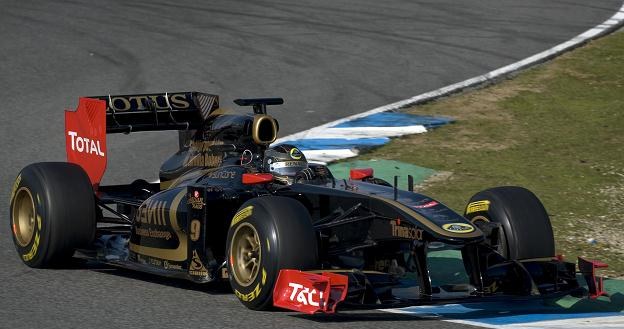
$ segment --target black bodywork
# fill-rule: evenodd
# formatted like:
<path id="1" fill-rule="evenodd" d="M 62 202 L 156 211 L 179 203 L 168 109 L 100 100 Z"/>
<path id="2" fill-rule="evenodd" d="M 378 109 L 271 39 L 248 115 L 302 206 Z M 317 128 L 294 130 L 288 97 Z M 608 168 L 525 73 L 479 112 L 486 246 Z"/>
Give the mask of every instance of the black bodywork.
<path id="1" fill-rule="evenodd" d="M 354 304 L 370 305 L 432 302 L 442 299 L 509 295 L 524 296 L 565 293 L 578 288 L 574 264 L 551 259 L 507 260 L 494 250 L 500 226 L 489 222 L 476 226 L 443 204 L 427 196 L 372 181 L 336 179 L 330 173 L 307 182 L 284 185 L 274 182 L 259 184 L 243 184 L 243 174 L 263 172 L 262 155 L 277 133 L 277 122 L 266 114 L 266 105 L 280 104 L 279 99 L 239 100 L 237 104 L 254 107 L 254 115 L 236 114 L 219 109 L 217 96 L 197 93 L 178 93 L 178 104 L 190 106 L 159 111 L 158 97 L 138 99 L 137 103 L 124 96 L 130 105 L 125 111 L 116 111 L 112 97 L 99 97 L 108 101 L 106 130 L 111 133 L 147 130 L 180 130 L 180 150 L 161 165 L 159 184 L 138 180 L 128 185 L 100 186 L 97 192 L 97 202 L 100 208 L 96 238 L 93 249 L 81 251 L 84 256 L 106 263 L 165 276 L 187 279 L 200 283 L 227 279 L 226 237 L 233 216 L 246 200 L 272 195 L 292 198 L 304 205 L 311 215 L 317 236 L 320 260 L 318 270 L 343 272 L 349 276 L 349 291 L 346 302 Z M 453 249 L 461 253 L 467 280 L 464 284 L 432 285 L 428 252 L 443 249 Z M 412 292 L 408 296 L 397 291 Z"/>

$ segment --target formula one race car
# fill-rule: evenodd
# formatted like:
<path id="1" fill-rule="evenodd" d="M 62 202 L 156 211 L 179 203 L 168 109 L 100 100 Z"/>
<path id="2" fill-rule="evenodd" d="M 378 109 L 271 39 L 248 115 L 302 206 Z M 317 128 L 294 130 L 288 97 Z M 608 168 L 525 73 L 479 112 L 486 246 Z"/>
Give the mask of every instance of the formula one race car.
<path id="1" fill-rule="evenodd" d="M 334 312 L 337 304 L 379 307 L 514 296 L 519 297 L 560 294 L 578 290 L 574 264 L 556 258 L 552 229 L 545 209 L 535 195 L 521 187 L 498 187 L 479 192 L 471 198 L 462 216 L 432 198 L 413 192 L 413 180 L 408 176 L 408 191 L 397 190 L 397 177 L 392 184 L 374 177 L 371 169 L 352 169 L 350 179 L 336 179 L 325 165 L 308 163 L 303 153 L 293 145 L 269 146 L 277 139 L 278 122 L 266 112 L 267 106 L 283 104 L 282 98 L 238 99 L 236 105 L 253 107 L 253 115 L 236 114 L 219 108 L 218 96 L 196 92 L 110 96 L 81 98 L 76 112 L 66 111 L 66 146 L 68 162 L 31 164 L 21 171 L 12 187 L 10 216 L 14 243 L 22 262 L 34 268 L 59 266 L 74 255 L 110 265 L 201 283 L 228 279 L 236 296 L 250 309 L 263 310 L 276 306 L 308 313 Z M 106 166 L 106 134 L 178 129 L 181 149 L 162 164 L 157 184 L 138 179 L 127 185 L 100 186 Z M 454 250 L 461 256 L 466 283 L 434 284 L 428 255 L 439 250 Z M 599 263 L 584 263 L 589 274 Z M 592 293 L 600 293 L 593 276 L 588 274 L 594 285 Z"/>

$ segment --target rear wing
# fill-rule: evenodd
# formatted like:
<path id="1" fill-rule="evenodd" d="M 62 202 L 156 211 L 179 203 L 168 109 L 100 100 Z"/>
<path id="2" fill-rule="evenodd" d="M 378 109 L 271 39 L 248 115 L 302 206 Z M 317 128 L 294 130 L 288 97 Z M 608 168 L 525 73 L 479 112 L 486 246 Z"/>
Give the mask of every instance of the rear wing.
<path id="1" fill-rule="evenodd" d="M 171 93 L 149 94 L 95 96 L 89 98 L 104 100 L 106 104 L 106 133 L 127 133 L 141 131 L 180 130 L 197 129 L 209 115 L 213 111 L 219 107 L 219 101 L 218 96 L 199 92 L 175 92 Z"/>
<path id="2" fill-rule="evenodd" d="M 78 107 L 75 111 L 65 110 L 65 130 L 67 161 L 80 165 L 88 175 L 96 191 L 106 168 L 107 161 L 106 134 L 115 133 L 126 133 L 142 131 L 177 130 L 187 130 L 198 129 L 213 111 L 219 107 L 218 96 L 196 92 L 177 92 L 173 93 L 124 95 L 114 95 L 87 97 L 80 98 Z"/>

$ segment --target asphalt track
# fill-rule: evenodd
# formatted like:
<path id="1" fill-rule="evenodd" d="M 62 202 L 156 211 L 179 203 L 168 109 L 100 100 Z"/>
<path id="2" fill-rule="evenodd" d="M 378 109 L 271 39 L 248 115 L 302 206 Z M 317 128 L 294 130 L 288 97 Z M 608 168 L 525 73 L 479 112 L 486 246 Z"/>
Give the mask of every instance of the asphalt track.
<path id="1" fill-rule="evenodd" d="M 437 328 L 459 328 L 463 325 L 372 311 L 350 312 L 334 317 L 310 317 L 287 313 L 249 312 L 228 292 L 107 268 L 82 268 L 58 270 L 33 270 L 21 264 L 12 246 L 8 221 L 9 189 L 20 168 L 34 161 L 64 161 L 63 109 L 76 107 L 78 96 L 122 93 L 195 90 L 220 94 L 224 106 L 233 107 L 231 100 L 238 97 L 279 96 L 286 98 L 286 105 L 271 112 L 281 120 L 284 135 L 454 83 L 516 61 L 556 45 L 606 20 L 621 4 L 621 0 L 575 0 L 555 1 L 531 0 L 327 1 L 300 2 L 284 1 L 229 1 L 202 2 L 130 1 L 93 2 L 85 1 L 0 1 L 0 130 L 2 134 L 0 172 L 0 218 L 5 223 L 0 230 L 0 328 L 149 327 L 287 327 L 396 328 L 409 325 Z M 154 178 L 161 159 L 174 151 L 177 141 L 172 133 L 109 136 L 109 171 L 105 182 L 120 183 L 139 177 Z"/>

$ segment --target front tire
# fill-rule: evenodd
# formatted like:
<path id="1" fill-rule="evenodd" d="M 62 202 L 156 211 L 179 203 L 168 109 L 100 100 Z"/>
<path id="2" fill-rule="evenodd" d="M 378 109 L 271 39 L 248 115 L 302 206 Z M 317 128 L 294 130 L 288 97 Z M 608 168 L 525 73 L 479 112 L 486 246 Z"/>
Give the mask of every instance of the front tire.
<path id="1" fill-rule="evenodd" d="M 22 261 L 30 267 L 39 268 L 59 266 L 71 258 L 76 248 L 87 247 L 92 243 L 95 234 L 96 206 L 92 187 L 87 175 L 81 167 L 75 164 L 60 162 L 34 163 L 24 168 L 18 176 L 13 186 L 10 205 L 10 221 L 14 245 Z"/>
<path id="2" fill-rule="evenodd" d="M 255 310 L 266 310 L 272 308 L 272 297 L 274 284 L 281 269 L 294 269 L 305 270 L 315 268 L 318 262 L 318 254 L 316 236 L 308 211 L 299 201 L 284 197 L 268 196 L 249 200 L 242 205 L 232 220 L 227 239 L 228 270 L 230 283 L 235 294 L 246 307 Z"/>
<path id="3" fill-rule="evenodd" d="M 543 205 L 535 195 L 525 188 L 512 186 L 490 188 L 475 194 L 469 201 L 464 216 L 474 224 L 479 226 L 479 222 L 493 222 L 500 223 L 503 231 L 499 233 L 499 247 L 497 251 L 502 254 L 505 258 L 513 260 L 543 258 L 551 258 L 555 256 L 555 246 L 552 228 L 549 217 Z"/>

